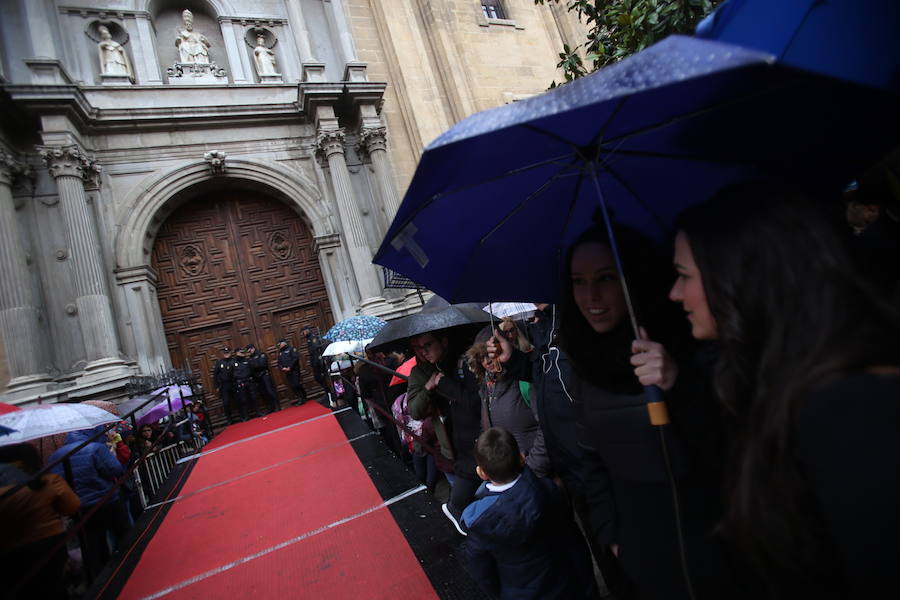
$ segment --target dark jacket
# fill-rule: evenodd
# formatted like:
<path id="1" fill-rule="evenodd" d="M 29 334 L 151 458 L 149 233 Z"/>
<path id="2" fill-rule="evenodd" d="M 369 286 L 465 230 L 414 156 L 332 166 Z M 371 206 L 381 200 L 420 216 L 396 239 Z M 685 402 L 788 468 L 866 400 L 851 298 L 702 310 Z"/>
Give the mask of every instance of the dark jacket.
<path id="1" fill-rule="evenodd" d="M 526 457 L 526 463 L 536 475 L 543 477 L 549 475 L 551 469 L 544 442 L 543 435 L 536 417 L 534 405 L 529 406 L 525 401 L 520 390 L 519 381 L 509 377 L 497 381 L 491 389 L 487 382 L 483 382 L 480 387 L 482 402 L 482 430 L 493 426 L 500 427 L 510 432 L 515 438 L 521 451 Z"/>
<path id="2" fill-rule="evenodd" d="M 434 365 L 420 360 L 411 371 L 408 383 L 407 401 L 410 416 L 418 421 L 432 416 L 436 435 L 441 446 L 441 454 L 453 462 L 456 472 L 474 473 L 475 467 L 473 452 L 475 441 L 481 432 L 481 402 L 475 377 L 460 359 L 445 361 L 441 366 L 444 376 L 434 391 L 425 390 L 424 384 L 437 369 Z"/>
<path id="3" fill-rule="evenodd" d="M 257 349 L 255 353 L 248 358 L 248 361 L 252 369 L 253 377 L 259 378 L 269 373 L 268 356 Z"/>
<path id="4" fill-rule="evenodd" d="M 295 369 L 299 370 L 299 353 L 295 347 L 289 345 L 278 352 L 277 361 L 277 365 L 279 369 Z"/>
<path id="5" fill-rule="evenodd" d="M 249 360 L 245 357 L 237 357 L 233 370 L 235 380 L 245 380 L 250 379 L 253 375 L 253 369 Z"/>
<path id="6" fill-rule="evenodd" d="M 526 466 L 516 484 L 502 492 L 489 491 L 483 484 L 476 495 L 479 499 L 464 510 L 462 518 L 467 528 L 466 552 L 470 574 L 491 593 L 503 599 L 547 599 L 576 600 L 597 597 L 588 550 L 576 526 L 562 492 L 549 479 L 538 479 Z"/>
<path id="7" fill-rule="evenodd" d="M 115 479 L 124 473 L 123 467 L 102 441 L 93 441 L 70 457 L 75 492 L 81 501 L 82 509 L 86 509 L 98 503 L 112 486 Z M 75 431 L 67 435 L 65 444 L 51 455 L 49 462 L 54 461 L 105 427 L 101 426 L 92 430 Z M 61 463 L 53 467 L 52 471 L 61 477 L 65 477 L 63 464 Z M 111 496 L 110 500 L 118 500 L 118 490 Z M 101 435 L 97 440 L 104 440 Z"/>
<path id="8" fill-rule="evenodd" d="M 215 388 L 219 389 L 230 386 L 233 382 L 234 376 L 234 368 L 237 362 L 235 358 L 220 358 L 215 364 L 213 374 L 213 380 Z"/>
<path id="9" fill-rule="evenodd" d="M 681 562 L 671 486 L 666 472 L 660 430 L 650 425 L 644 395 L 612 392 L 602 389 L 576 377 L 568 385 L 578 414 L 577 437 L 581 452 L 581 478 L 589 513 L 587 526 L 595 545 L 619 544 L 619 561 L 637 589 L 639 598 L 675 600 L 689 597 Z M 691 401 L 690 386 L 684 385 L 667 396 L 674 425 L 665 427 L 666 445 L 677 487 L 688 570 L 697 599 L 734 597 L 735 589 L 723 549 L 711 534 L 722 513 L 722 484 L 719 472 L 700 462 L 674 426 L 682 402 Z"/>

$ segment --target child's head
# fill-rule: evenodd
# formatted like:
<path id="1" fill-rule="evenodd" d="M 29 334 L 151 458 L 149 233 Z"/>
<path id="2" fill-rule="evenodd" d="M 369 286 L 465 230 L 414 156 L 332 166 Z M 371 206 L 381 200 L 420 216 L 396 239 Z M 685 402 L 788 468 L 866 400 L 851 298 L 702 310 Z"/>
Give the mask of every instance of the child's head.
<path id="1" fill-rule="evenodd" d="M 489 480 L 496 484 L 504 484 L 513 481 L 522 471 L 524 459 L 520 452 L 519 447 L 513 435 L 504 429 L 497 427 L 491 427 L 482 433 L 478 438 L 475 445 L 474 454 L 478 466 L 476 472 L 482 480 Z"/>

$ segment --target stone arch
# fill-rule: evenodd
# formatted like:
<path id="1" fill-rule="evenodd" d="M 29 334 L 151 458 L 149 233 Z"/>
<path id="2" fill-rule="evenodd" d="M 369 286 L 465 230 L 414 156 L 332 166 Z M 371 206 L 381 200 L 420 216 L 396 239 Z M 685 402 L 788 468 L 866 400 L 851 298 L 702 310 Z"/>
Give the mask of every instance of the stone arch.
<path id="1" fill-rule="evenodd" d="M 302 174 L 272 161 L 237 159 L 227 159 L 225 175 L 212 176 L 208 162 L 198 161 L 181 165 L 159 175 L 152 176 L 125 198 L 122 205 L 127 214 L 116 239 L 116 268 L 132 268 L 148 264 L 157 229 L 171 212 L 198 194 L 193 192 L 225 180 L 242 181 L 263 186 L 275 197 L 290 205 L 307 224 L 315 237 L 331 235 L 334 231 L 320 193 L 315 184 Z"/>

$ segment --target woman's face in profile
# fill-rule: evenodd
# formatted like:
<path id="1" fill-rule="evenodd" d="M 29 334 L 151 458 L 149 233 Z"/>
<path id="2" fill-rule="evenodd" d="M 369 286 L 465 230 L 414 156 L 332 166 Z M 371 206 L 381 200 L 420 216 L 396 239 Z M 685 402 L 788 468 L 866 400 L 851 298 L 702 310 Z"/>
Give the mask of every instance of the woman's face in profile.
<path id="1" fill-rule="evenodd" d="M 581 244 L 573 251 L 571 262 L 571 282 L 573 298 L 582 315 L 594 331 L 601 334 L 609 332 L 616 328 L 626 315 L 626 305 L 620 278 L 610 249 L 605 243 L 590 241 Z"/>
<path id="2" fill-rule="evenodd" d="M 681 304 L 691 324 L 693 337 L 702 340 L 711 340 L 718 339 L 717 325 L 710 311 L 706 297 L 701 273 L 695 262 L 688 238 L 684 232 L 678 232 L 675 241 L 675 248 L 674 265 L 678 275 L 677 279 L 669 295 L 670 299 Z"/>

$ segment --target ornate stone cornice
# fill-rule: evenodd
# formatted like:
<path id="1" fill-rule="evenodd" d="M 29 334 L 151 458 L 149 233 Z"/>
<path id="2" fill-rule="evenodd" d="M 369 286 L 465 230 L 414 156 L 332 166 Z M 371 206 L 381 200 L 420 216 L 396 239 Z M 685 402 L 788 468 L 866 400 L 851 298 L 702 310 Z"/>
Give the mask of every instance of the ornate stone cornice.
<path id="1" fill-rule="evenodd" d="M 38 147 L 39 154 L 47 166 L 50 173 L 55 179 L 64 176 L 71 176 L 94 182 L 98 181 L 101 169 L 100 165 L 82 150 L 79 146 L 73 144 L 65 146 L 48 146 Z"/>
<path id="2" fill-rule="evenodd" d="M 211 173 L 215 175 L 224 173 L 226 169 L 226 159 L 227 155 L 224 151 L 215 150 L 204 153 L 204 160 L 209 164 Z"/>
<path id="3" fill-rule="evenodd" d="M 383 125 L 378 127 L 364 127 L 359 130 L 359 143 L 357 149 L 361 154 L 370 153 L 379 150 L 386 151 L 386 129 Z"/>
<path id="4" fill-rule="evenodd" d="M 15 178 L 19 176 L 32 177 L 32 168 L 25 163 L 17 159 L 15 155 L 0 149 L 0 184 L 11 186 Z"/>
<path id="5" fill-rule="evenodd" d="M 344 147 L 345 133 L 343 128 L 327 130 L 320 130 L 317 135 L 316 144 L 318 149 L 326 158 L 334 154 L 339 153 L 343 154 L 345 151 Z"/>

